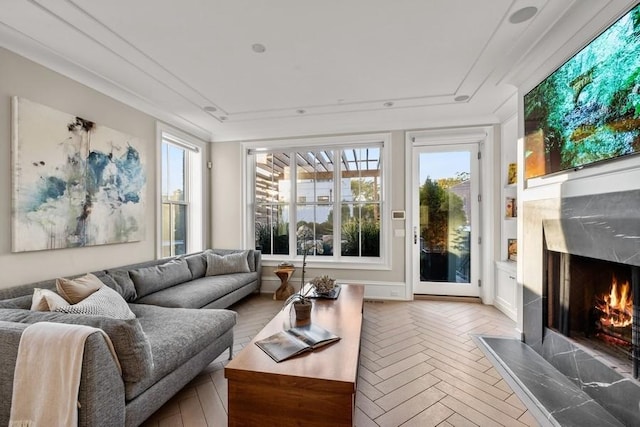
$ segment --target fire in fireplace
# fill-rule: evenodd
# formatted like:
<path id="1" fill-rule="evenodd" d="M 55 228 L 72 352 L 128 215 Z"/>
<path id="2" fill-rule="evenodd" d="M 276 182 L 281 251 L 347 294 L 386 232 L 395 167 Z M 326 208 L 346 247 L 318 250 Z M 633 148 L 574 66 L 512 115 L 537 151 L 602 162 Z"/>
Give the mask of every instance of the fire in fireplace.
<path id="1" fill-rule="evenodd" d="M 640 314 L 638 308 L 640 288 L 635 273 L 638 267 L 563 253 L 547 251 L 547 326 L 602 355 L 621 371 L 638 377 L 638 362 L 637 357 L 640 353 L 639 337 L 634 336 L 634 318 L 634 308 L 637 318 Z"/>
<path id="2" fill-rule="evenodd" d="M 614 347 L 618 347 L 624 352 L 630 354 L 632 347 L 633 302 L 632 289 L 629 281 L 623 281 L 619 283 L 615 275 L 612 275 L 610 290 L 605 294 L 600 294 L 595 296 L 594 314 L 592 320 L 596 329 L 596 336 L 604 341 L 608 344 Z"/>
<path id="3" fill-rule="evenodd" d="M 617 337 L 629 335 L 629 341 L 631 337 L 631 327 L 633 320 L 633 299 L 629 282 L 624 280 L 619 287 L 617 279 L 614 274 L 612 278 L 610 290 L 608 294 L 596 296 L 595 308 L 599 315 L 596 322 L 598 327 L 605 332 Z M 628 334 L 624 334 L 626 329 L 628 329 Z"/>

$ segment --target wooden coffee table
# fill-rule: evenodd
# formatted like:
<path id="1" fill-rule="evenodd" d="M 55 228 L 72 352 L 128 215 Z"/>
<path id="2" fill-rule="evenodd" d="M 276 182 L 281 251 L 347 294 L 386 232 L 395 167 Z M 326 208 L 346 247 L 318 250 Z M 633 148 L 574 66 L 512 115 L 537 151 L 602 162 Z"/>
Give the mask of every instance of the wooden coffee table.
<path id="1" fill-rule="evenodd" d="M 364 287 L 360 285 L 341 285 L 342 289 L 338 300 L 315 300 L 311 315 L 311 321 L 340 336 L 340 341 L 282 362 L 277 363 L 255 345 L 255 341 L 262 339 L 290 327 L 290 310 L 280 311 L 225 368 L 225 376 L 228 381 L 228 426 L 353 426 L 362 319 Z"/>

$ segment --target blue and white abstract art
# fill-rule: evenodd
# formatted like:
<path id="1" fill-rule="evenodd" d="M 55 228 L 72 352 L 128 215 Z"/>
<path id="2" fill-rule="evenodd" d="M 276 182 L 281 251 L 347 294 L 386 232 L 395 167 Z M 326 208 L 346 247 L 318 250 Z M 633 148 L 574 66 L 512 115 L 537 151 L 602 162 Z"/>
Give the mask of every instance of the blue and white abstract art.
<path id="1" fill-rule="evenodd" d="M 13 97 L 13 154 L 12 252 L 18 252 L 99 245 L 138 241 L 144 238 L 145 193 L 146 189 L 144 159 L 140 152 L 142 143 L 136 138 L 86 120 L 19 97 Z"/>

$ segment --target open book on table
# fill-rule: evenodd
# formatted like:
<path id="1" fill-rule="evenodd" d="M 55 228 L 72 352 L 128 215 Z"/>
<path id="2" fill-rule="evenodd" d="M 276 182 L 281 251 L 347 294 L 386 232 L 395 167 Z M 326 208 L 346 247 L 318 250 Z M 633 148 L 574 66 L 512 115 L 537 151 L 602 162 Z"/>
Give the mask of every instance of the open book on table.
<path id="1" fill-rule="evenodd" d="M 339 340 L 341 338 L 314 323 L 306 325 L 295 327 L 279 332 L 254 343 L 277 362 L 280 362 L 302 353 L 307 352 Z"/>

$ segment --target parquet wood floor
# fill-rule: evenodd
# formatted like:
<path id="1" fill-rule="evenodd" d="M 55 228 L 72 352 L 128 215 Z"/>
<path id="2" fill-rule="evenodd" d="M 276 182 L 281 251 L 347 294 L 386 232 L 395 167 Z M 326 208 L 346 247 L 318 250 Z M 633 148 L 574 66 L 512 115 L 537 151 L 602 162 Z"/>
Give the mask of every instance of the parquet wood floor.
<path id="1" fill-rule="evenodd" d="M 476 426 L 539 426 L 536 421 L 471 339 L 471 334 L 483 334 L 500 336 L 516 336 L 515 324 L 492 306 L 466 302 L 418 300 L 410 302 L 365 302 L 361 349 L 361 358 L 356 401 L 356 425 L 360 427 L 421 426 L 457 427 Z M 143 424 L 148 427 L 173 426 L 193 427 L 198 426 L 227 427 L 227 387 L 223 372 L 227 352 L 209 365 L 204 371 Z M 234 354 L 239 352 L 281 308 L 282 302 L 272 300 L 270 295 L 255 295 L 230 308 L 238 312 L 238 322 L 235 328 Z"/>

